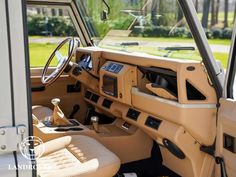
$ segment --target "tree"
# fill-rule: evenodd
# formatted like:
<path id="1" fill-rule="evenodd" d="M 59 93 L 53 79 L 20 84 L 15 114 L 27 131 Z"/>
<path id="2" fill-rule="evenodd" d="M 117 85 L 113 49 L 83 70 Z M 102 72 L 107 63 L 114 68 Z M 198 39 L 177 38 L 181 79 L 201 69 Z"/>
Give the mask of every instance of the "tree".
<path id="1" fill-rule="evenodd" d="M 235 23 L 236 15 L 236 4 L 235 2 L 234 14 L 233 23 Z"/>
<path id="2" fill-rule="evenodd" d="M 218 22 L 219 16 L 219 10 L 220 4 L 220 0 L 217 0 L 216 3 L 216 7 L 215 12 L 216 10 L 215 14 L 217 15 L 215 15 L 216 21 L 216 25 L 219 21 Z"/>
<path id="3" fill-rule="evenodd" d="M 179 4 L 177 2 L 177 22 L 181 21 L 183 19 L 184 15 L 181 8 Z"/>
<path id="4" fill-rule="evenodd" d="M 152 4 L 151 8 L 152 6 L 151 13 L 151 20 L 153 25 L 156 26 L 158 25 L 157 12 L 157 8 L 158 4 L 156 3 L 159 1 L 155 0 L 152 0 Z"/>
<path id="5" fill-rule="evenodd" d="M 204 0 L 203 3 L 203 9 L 202 24 L 203 28 L 207 28 L 208 26 L 208 19 L 209 15 L 210 5 L 211 0 Z"/>
<path id="6" fill-rule="evenodd" d="M 199 1 L 197 0 L 195 0 L 195 7 L 197 14 L 198 12 Z"/>
<path id="7" fill-rule="evenodd" d="M 215 0 L 212 0 L 211 3 L 211 26 L 214 26 L 216 24 L 216 20 L 215 7 Z"/>
<path id="8" fill-rule="evenodd" d="M 228 2 L 229 4 L 228 0 L 225 0 L 225 4 L 224 13 L 224 26 L 225 28 L 228 27 Z"/>

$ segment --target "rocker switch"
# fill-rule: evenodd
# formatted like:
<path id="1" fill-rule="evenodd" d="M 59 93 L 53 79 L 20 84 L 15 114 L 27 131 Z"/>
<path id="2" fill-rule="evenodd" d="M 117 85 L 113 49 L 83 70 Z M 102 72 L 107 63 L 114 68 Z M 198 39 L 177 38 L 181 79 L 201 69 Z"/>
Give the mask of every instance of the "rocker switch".
<path id="1" fill-rule="evenodd" d="M 223 135 L 223 147 L 229 151 L 233 153 L 236 153 L 236 150 L 235 137 L 232 136 L 225 133 Z"/>

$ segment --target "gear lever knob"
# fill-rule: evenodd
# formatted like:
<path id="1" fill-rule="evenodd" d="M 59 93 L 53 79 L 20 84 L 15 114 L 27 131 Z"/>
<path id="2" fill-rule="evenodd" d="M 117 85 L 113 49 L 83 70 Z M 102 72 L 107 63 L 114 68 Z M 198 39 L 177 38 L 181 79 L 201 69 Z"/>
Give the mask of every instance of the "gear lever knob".
<path id="1" fill-rule="evenodd" d="M 55 98 L 51 100 L 51 102 L 54 106 L 58 106 L 60 102 L 60 99 L 59 98 Z"/>
<path id="2" fill-rule="evenodd" d="M 93 124 L 93 128 L 97 133 L 99 130 L 98 124 L 99 118 L 98 116 L 97 116 L 92 116 L 91 118 L 92 126 Z"/>

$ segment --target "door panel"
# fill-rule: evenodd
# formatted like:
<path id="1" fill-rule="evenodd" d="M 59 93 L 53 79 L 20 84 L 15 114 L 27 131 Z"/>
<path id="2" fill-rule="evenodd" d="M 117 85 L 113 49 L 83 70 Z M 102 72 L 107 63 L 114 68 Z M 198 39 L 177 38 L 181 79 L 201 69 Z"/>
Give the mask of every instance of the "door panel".
<path id="1" fill-rule="evenodd" d="M 234 153 L 229 150 L 228 151 L 226 146 L 225 148 L 224 145 L 228 144 L 230 150 L 231 149 L 230 144 L 226 142 L 225 137 L 226 139 L 225 134 L 226 136 L 228 135 L 234 138 L 235 138 L 234 143 L 236 143 L 236 117 L 236 101 L 231 99 L 221 99 L 220 102 L 219 117 L 218 121 L 217 138 L 217 156 L 223 157 L 225 162 L 226 168 L 227 173 L 228 177 L 232 177 L 236 176 L 236 165 L 235 167 L 236 161 L 236 152 Z M 216 176 L 220 176 L 220 167 L 218 164 L 217 167 Z M 235 146 L 236 144 L 234 144 L 232 148 L 236 148 Z"/>
<path id="2" fill-rule="evenodd" d="M 236 65 L 236 47 L 235 49 L 236 43 L 236 22 L 234 26 L 234 31 L 232 37 L 232 42 L 226 77 L 225 82 L 224 90 L 223 94 L 223 98 L 220 99 L 220 107 L 218 115 L 217 133 L 216 150 L 216 155 L 223 158 L 225 163 L 227 176 L 230 177 L 235 177 L 236 175 L 236 119 L 236 98 L 233 94 L 236 90 L 236 84 L 235 86 L 236 80 L 235 81 Z M 216 165 L 216 172 L 215 176 L 221 176 L 220 165 Z"/>
<path id="3" fill-rule="evenodd" d="M 67 90 L 67 86 L 70 85 L 74 85 L 76 81 L 72 78 L 64 75 L 60 77 L 57 81 L 48 87 L 45 88 L 45 90 L 32 92 L 32 105 L 41 105 L 46 106 L 52 109 L 53 109 L 53 105 L 51 103 L 51 99 L 56 98 L 60 98 L 61 100 L 60 106 L 63 111 L 67 117 L 69 116 L 72 111 L 74 105 L 78 104 L 80 106 L 80 110 L 76 114 L 74 118 L 78 119 L 81 123 L 82 121 L 83 123 L 87 108 L 87 107 L 82 96 L 82 91 L 83 89 L 81 88 L 80 92 L 68 93 Z M 31 80 L 32 88 L 40 87 L 42 85 L 41 82 L 41 77 L 39 76 L 35 76 L 36 69 L 34 69 L 34 76 L 31 76 Z"/>

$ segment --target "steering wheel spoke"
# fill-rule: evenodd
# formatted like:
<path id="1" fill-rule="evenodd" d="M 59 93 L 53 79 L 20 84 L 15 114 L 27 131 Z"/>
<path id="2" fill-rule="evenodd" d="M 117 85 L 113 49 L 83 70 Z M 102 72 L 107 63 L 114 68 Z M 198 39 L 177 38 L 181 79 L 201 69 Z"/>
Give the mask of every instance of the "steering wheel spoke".
<path id="1" fill-rule="evenodd" d="M 50 75 L 46 76 L 45 82 L 49 82 L 51 80 L 49 79 L 56 78 L 54 77 L 58 74 L 60 70 L 57 68 L 55 68 L 57 69 L 53 71 Z"/>
<path id="2" fill-rule="evenodd" d="M 43 85 L 47 86 L 51 84 L 56 81 L 63 72 L 66 67 L 70 61 L 76 48 L 79 46 L 77 45 L 75 45 L 75 39 L 71 37 L 67 38 L 58 45 L 58 46 L 51 55 L 48 60 L 43 70 L 42 77 L 41 81 Z M 57 66 L 53 72 L 51 74 L 47 75 L 47 72 L 51 62 L 54 57 L 55 56 L 58 62 Z M 68 56 L 63 56 L 59 50 L 67 43 L 69 44 L 68 52 Z"/>
<path id="3" fill-rule="evenodd" d="M 56 58 L 58 61 L 59 64 L 63 59 L 64 61 L 64 58 L 60 51 L 58 49 L 55 53 Z"/>

